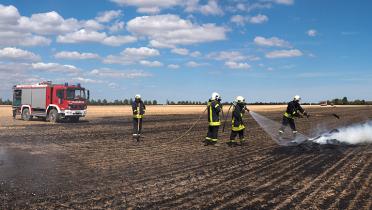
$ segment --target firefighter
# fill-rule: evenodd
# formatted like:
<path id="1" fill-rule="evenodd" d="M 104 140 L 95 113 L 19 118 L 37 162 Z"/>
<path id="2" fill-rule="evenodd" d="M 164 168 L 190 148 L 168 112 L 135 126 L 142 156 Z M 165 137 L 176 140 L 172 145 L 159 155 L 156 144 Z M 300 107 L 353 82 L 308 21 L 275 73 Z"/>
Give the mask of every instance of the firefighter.
<path id="1" fill-rule="evenodd" d="M 146 108 L 142 100 L 141 101 L 141 97 L 138 93 L 135 97 L 135 99 L 132 104 L 133 118 L 133 138 L 136 138 L 137 140 L 138 141 L 140 137 L 142 129 L 142 125 L 143 119 L 146 109 Z"/>
<path id="2" fill-rule="evenodd" d="M 214 91 L 211 98 L 208 102 L 207 106 L 208 114 L 208 120 L 209 124 L 208 128 L 208 132 L 204 142 L 205 142 L 206 147 L 208 145 L 214 145 L 217 143 L 218 139 L 218 133 L 219 127 L 221 124 L 220 117 L 220 113 L 222 110 L 221 98 L 219 94 L 215 92 Z"/>
<path id="3" fill-rule="evenodd" d="M 240 96 L 239 95 L 233 103 L 232 122 L 232 129 L 230 137 L 230 141 L 228 143 L 229 146 L 241 145 L 245 141 L 244 136 L 245 124 L 244 126 L 243 117 L 245 111 L 249 111 L 250 110 L 246 108 L 246 105 L 244 97 Z M 238 134 L 239 136 L 239 140 L 235 140 L 237 136 Z"/>
<path id="4" fill-rule="evenodd" d="M 285 128 L 289 125 L 292 131 L 293 137 L 294 139 L 296 136 L 297 132 L 294 118 L 296 117 L 300 118 L 304 116 L 303 115 L 307 117 L 307 119 L 310 115 L 301 107 L 300 103 L 299 103 L 301 99 L 300 96 L 296 95 L 292 101 L 288 103 L 287 109 L 283 116 L 281 129 L 280 127 L 279 131 L 279 135 L 283 135 L 284 133 Z"/>

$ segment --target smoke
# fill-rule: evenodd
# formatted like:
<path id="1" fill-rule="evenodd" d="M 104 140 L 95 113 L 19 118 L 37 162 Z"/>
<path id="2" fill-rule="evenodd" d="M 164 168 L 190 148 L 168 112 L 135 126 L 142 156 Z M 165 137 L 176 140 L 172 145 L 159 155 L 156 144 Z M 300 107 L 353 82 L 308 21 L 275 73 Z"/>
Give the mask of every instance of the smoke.
<path id="1" fill-rule="evenodd" d="M 294 139 L 290 129 L 287 129 L 283 135 L 279 135 L 278 131 L 281 126 L 281 123 L 276 122 L 265 117 L 257 113 L 251 111 L 250 113 L 253 118 L 274 141 L 280 145 L 285 146 L 295 145 L 302 143 L 306 141 L 313 142 L 319 144 L 357 144 L 372 143 L 372 120 L 362 124 L 357 124 L 332 130 L 331 132 L 328 132 L 314 138 L 310 138 L 303 134 L 298 133 Z"/>
<path id="2" fill-rule="evenodd" d="M 295 138 L 293 138 L 292 131 L 288 128 L 286 129 L 284 134 L 283 135 L 279 135 L 279 130 L 281 126 L 281 123 L 276 122 L 265 117 L 255 112 L 250 112 L 251 115 L 254 119 L 273 140 L 280 145 L 284 146 L 288 146 L 292 143 L 301 143 L 309 139 L 308 137 L 303 134 L 299 133 L 298 132 Z"/>
<path id="3" fill-rule="evenodd" d="M 372 143 L 372 121 L 368 121 L 368 122 L 361 124 L 356 124 L 349 126 L 337 129 L 337 131 L 321 135 L 321 136 L 314 139 L 311 140 L 319 144 L 328 144 L 333 143 L 337 141 L 341 143 L 351 144 L 355 144 Z"/>

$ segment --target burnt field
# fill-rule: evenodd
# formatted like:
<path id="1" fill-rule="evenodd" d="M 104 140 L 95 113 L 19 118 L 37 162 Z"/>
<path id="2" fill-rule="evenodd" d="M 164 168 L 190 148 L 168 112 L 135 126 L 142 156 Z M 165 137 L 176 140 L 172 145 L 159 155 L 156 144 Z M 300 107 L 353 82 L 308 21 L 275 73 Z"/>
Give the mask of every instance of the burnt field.
<path id="1" fill-rule="evenodd" d="M 79 123 L 66 123 L 54 124 L 38 121 L 24 122 L 20 120 L 13 121 L 3 116 L 0 132 L 0 209 L 117 209 L 128 208 L 151 209 L 161 208 L 178 209 L 198 208 L 215 209 L 371 209 L 372 201 L 372 145 L 346 146 L 328 146 L 306 149 L 295 147 L 280 147 L 269 137 L 249 115 L 245 116 L 247 141 L 243 146 L 229 147 L 225 144 L 230 134 L 230 123 L 226 132 L 220 134 L 221 143 L 217 146 L 205 146 L 201 143 L 206 133 L 206 117 L 183 139 L 174 142 L 200 116 L 196 115 L 153 115 L 149 112 L 145 120 L 142 142 L 137 143 L 132 140 L 132 123 L 130 117 L 117 116 L 89 118 Z M 365 121 L 372 118 L 372 107 L 350 107 L 348 108 L 323 108 L 309 109 L 314 116 L 309 119 L 298 119 L 299 131 L 305 134 L 311 134 L 317 126 L 331 129 L 357 122 Z M 282 111 L 259 112 L 274 121 L 281 121 Z M 335 112 L 341 116 L 340 120 L 330 117 L 317 117 L 316 114 L 321 114 Z"/>

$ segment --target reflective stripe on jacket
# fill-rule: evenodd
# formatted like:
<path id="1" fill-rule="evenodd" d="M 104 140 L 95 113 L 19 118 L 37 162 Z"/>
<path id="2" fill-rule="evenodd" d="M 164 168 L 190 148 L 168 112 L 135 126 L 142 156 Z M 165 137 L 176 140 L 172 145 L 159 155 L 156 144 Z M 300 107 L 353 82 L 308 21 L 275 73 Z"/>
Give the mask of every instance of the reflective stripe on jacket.
<path id="1" fill-rule="evenodd" d="M 221 125 L 220 118 L 219 114 L 222 108 L 222 105 L 217 101 L 215 100 L 211 101 L 211 99 L 208 103 L 208 121 L 210 126 L 219 126 Z"/>
<path id="2" fill-rule="evenodd" d="M 139 119 L 144 117 L 145 112 L 146 108 L 143 102 L 141 101 L 138 102 L 134 101 L 132 105 L 133 117 L 134 118 L 135 118 Z"/>
<path id="3" fill-rule="evenodd" d="M 234 105 L 234 109 L 232 113 L 232 130 L 235 131 L 240 131 L 244 129 L 245 129 L 245 127 L 243 121 L 243 115 L 245 111 L 244 110 L 244 105 L 239 105 L 239 104 L 235 106 Z"/>
<path id="4" fill-rule="evenodd" d="M 285 117 L 293 119 L 296 117 L 297 117 L 301 114 L 299 113 L 304 113 L 304 110 L 299 103 L 300 102 L 294 101 L 292 101 L 288 103 L 287 109 L 285 113 L 284 114 Z"/>

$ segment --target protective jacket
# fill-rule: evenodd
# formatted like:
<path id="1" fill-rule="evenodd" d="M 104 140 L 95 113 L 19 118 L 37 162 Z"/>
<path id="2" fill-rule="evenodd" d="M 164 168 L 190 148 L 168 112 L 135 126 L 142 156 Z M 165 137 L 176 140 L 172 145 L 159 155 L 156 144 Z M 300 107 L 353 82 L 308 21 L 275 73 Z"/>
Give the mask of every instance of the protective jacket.
<path id="1" fill-rule="evenodd" d="M 220 116 L 219 115 L 222 109 L 222 106 L 219 101 L 215 100 L 209 100 L 207 108 L 208 110 L 208 121 L 210 126 L 220 126 L 221 124 L 220 120 Z"/>
<path id="2" fill-rule="evenodd" d="M 245 105 L 243 104 L 238 104 L 234 106 L 234 109 L 232 113 L 232 130 L 235 131 L 240 131 L 244 129 L 245 128 L 243 120 L 243 116 L 245 111 Z"/>
<path id="3" fill-rule="evenodd" d="M 287 109 L 285 113 L 284 112 L 284 116 L 288 118 L 293 119 L 296 117 L 300 117 L 301 116 L 300 113 L 304 114 L 305 113 L 306 113 L 299 103 L 298 101 L 292 101 L 288 103 Z"/>
<path id="4" fill-rule="evenodd" d="M 146 108 L 142 100 L 138 101 L 140 102 L 135 101 L 132 103 L 133 117 L 134 118 L 139 119 L 143 118 L 144 114 L 145 114 Z"/>

